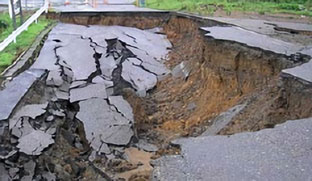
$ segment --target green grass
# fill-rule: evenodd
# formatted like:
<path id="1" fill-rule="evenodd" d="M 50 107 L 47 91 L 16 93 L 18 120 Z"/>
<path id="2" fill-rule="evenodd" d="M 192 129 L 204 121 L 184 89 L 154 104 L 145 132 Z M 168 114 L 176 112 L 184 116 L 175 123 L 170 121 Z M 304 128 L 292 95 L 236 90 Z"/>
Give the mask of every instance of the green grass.
<path id="1" fill-rule="evenodd" d="M 0 53 L 0 73 L 7 67 L 12 64 L 17 57 L 23 52 L 29 48 L 29 47 L 33 42 L 36 38 L 38 34 L 48 26 L 51 22 L 51 20 L 48 20 L 43 17 L 42 17 L 38 19 L 38 24 L 34 23 L 29 26 L 28 30 L 21 33 L 17 38 L 16 43 L 12 43 L 8 46 L 1 52 Z M 9 28 L 3 31 L 0 35 L 0 39 L 5 39 L 9 34 L 10 30 L 8 30 Z"/>
<path id="2" fill-rule="evenodd" d="M 13 24 L 8 12 L 5 11 L 0 13 L 0 22 L 5 24 L 6 25 L 8 26 L 5 28 L 0 28 L 0 41 L 2 41 L 9 35 L 14 31 Z M 29 16 L 30 18 L 30 15 L 34 12 L 28 12 L 26 13 L 25 11 L 24 16 L 24 22 Z M 18 15 L 16 20 L 17 28 L 20 24 L 20 18 Z"/>
<path id="3" fill-rule="evenodd" d="M 258 12 L 259 14 L 272 13 L 284 13 L 301 15 L 312 16 L 312 0 L 146 0 L 147 7 L 156 9 L 169 10 L 174 10 L 190 12 L 196 13 L 204 15 L 210 15 L 214 13 L 217 9 L 221 9 L 229 14 L 233 11 L 254 12 Z"/>

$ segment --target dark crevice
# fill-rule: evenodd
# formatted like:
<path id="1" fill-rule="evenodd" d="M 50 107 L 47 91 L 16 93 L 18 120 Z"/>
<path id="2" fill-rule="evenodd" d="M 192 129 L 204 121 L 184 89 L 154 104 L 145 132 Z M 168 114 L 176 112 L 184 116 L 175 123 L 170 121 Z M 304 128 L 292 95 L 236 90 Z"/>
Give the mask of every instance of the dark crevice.
<path id="1" fill-rule="evenodd" d="M 146 71 L 147 72 L 148 72 L 156 76 L 158 76 L 156 73 L 152 72 L 144 67 L 142 64 L 138 65 L 132 63 L 134 66 L 139 67 Z M 142 63 L 143 63 L 143 62 L 142 61 Z"/>

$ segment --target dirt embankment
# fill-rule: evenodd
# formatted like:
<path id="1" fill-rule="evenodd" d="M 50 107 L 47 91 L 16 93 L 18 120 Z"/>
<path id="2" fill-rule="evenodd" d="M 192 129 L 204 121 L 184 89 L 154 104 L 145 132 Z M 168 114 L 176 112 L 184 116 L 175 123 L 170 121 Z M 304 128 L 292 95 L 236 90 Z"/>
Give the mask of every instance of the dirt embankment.
<path id="1" fill-rule="evenodd" d="M 182 136 L 197 136 L 212 124 L 213 118 L 232 107 L 239 104 L 246 103 L 246 108 L 237 115 L 233 119 L 219 134 L 232 134 L 245 131 L 255 131 L 276 125 L 290 119 L 304 118 L 311 116 L 312 104 L 309 95 L 312 89 L 297 81 L 279 77 L 281 70 L 296 65 L 291 58 L 258 49 L 250 48 L 233 42 L 217 41 L 204 36 L 199 29 L 199 24 L 189 19 L 173 17 L 164 26 L 164 31 L 173 44 L 173 48 L 169 56 L 168 66 L 172 69 L 183 61 L 190 70 L 190 76 L 186 79 L 169 76 L 158 84 L 156 89 L 151 92 L 149 97 L 144 99 L 133 96 L 127 96 L 134 109 L 136 119 L 136 126 L 139 136 L 146 137 L 163 147 L 172 139 Z"/>

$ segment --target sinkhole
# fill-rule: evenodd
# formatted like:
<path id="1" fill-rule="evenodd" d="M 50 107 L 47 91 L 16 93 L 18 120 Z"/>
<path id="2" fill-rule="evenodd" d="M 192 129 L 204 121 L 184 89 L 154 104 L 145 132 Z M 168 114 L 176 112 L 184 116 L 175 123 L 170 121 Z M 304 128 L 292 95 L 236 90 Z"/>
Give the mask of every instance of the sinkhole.
<path id="1" fill-rule="evenodd" d="M 134 17 L 107 15 L 86 15 L 65 13 L 58 16 L 50 13 L 50 18 L 56 18 L 60 20 L 42 40 L 42 46 L 34 61 L 24 67 L 13 79 L 3 83 L 1 97 L 6 90 L 8 106 L 1 108 L 1 156 L 0 169 L 4 177 L 11 179 L 60 180 L 158 180 L 170 178 L 158 173 L 154 161 L 168 155 L 175 156 L 181 155 L 181 148 L 174 140 L 181 138 L 227 135 L 245 132 L 253 132 L 268 128 L 272 128 L 288 120 L 307 118 L 312 116 L 311 83 L 292 76 L 286 70 L 299 66 L 309 61 L 310 56 L 296 51 L 289 45 L 281 41 L 277 42 L 283 47 L 294 51 L 286 51 L 277 46 L 259 43 L 259 39 L 267 38 L 270 43 L 272 39 L 237 28 L 196 17 L 166 15 L 146 17 L 140 14 Z M 20 91 L 11 91 L 18 86 Z M 16 96 L 13 101 L 9 96 Z"/>

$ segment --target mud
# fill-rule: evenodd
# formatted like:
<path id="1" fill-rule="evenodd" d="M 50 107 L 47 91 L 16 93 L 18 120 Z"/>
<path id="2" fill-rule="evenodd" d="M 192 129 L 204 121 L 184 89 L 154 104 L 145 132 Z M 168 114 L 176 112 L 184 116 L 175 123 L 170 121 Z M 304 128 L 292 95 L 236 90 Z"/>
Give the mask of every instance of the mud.
<path id="1" fill-rule="evenodd" d="M 40 78 L 39 83 L 28 92 L 15 110 L 20 110 L 24 105 L 49 103 L 45 113 L 30 121 L 31 127 L 42 129 L 54 139 L 54 143 L 45 147 L 40 156 L 30 155 L 19 153 L 1 162 L 0 166 L 11 169 L 18 168 L 16 179 L 26 177 L 37 180 L 43 179 L 78 180 L 149 180 L 153 169 L 150 161 L 165 155 L 176 155 L 180 154 L 180 148 L 170 142 L 180 137 L 199 136 L 219 119 L 219 115 L 231 111 L 234 106 L 244 105 L 242 109 L 229 116 L 229 123 L 219 128 L 214 134 L 228 135 L 248 131 L 256 131 L 266 128 L 271 128 L 287 120 L 305 118 L 312 116 L 311 84 L 297 79 L 292 76 L 281 75 L 282 70 L 300 65 L 308 61 L 310 57 L 302 55 L 290 55 L 278 54 L 270 51 L 244 45 L 233 41 L 219 40 L 205 36 L 206 32 L 199 28 L 206 26 L 213 26 L 219 24 L 213 21 L 195 20 L 189 17 L 171 16 L 167 14 L 158 15 L 127 17 L 121 17 L 98 15 L 91 16 L 58 14 L 49 14 L 50 18 L 59 18 L 62 22 L 86 25 L 119 25 L 146 29 L 159 35 L 166 35 L 172 45 L 169 49 L 168 57 L 164 63 L 171 74 L 167 74 L 166 71 L 152 72 L 153 66 L 148 69 L 142 64 L 135 66 L 158 78 L 157 81 L 141 86 L 141 81 L 135 82 L 130 70 L 125 76 L 125 59 L 133 57 L 127 42 L 114 40 L 106 41 L 107 47 L 105 61 L 109 61 L 107 57 L 112 56 L 115 62 L 123 55 L 122 61 L 111 74 L 103 79 L 114 83 L 113 90 L 106 89 L 105 95 L 98 92 L 97 88 L 88 88 L 89 85 L 96 85 L 104 80 L 95 78 L 104 72 L 101 65 L 100 44 L 94 40 L 81 37 L 79 41 L 90 43 L 94 46 L 90 53 L 94 58 L 90 68 L 86 68 L 82 71 L 74 68 L 68 68 L 68 72 L 75 71 L 80 76 L 74 85 L 66 70 L 66 64 L 72 62 L 62 62 L 62 57 L 57 55 L 62 48 L 62 43 L 52 40 L 61 45 L 56 47 L 52 53 L 58 60 L 56 65 L 62 66 L 61 75 L 62 82 L 55 76 L 48 74 Z M 84 104 L 96 98 L 108 102 L 111 107 L 115 107 L 116 113 L 122 115 L 123 119 L 134 116 L 133 126 L 129 123 L 133 131 L 127 140 L 100 140 L 100 146 L 93 142 L 97 138 L 96 131 L 89 134 L 86 125 L 91 121 L 100 121 L 95 118 L 91 120 L 83 120 L 91 109 L 92 103 Z M 18 141 L 17 138 L 12 139 L 7 128 L 1 138 L 3 145 L 12 145 L 2 150 L 13 150 Z M 129 114 L 129 109 L 117 104 L 123 102 L 110 100 L 109 95 L 122 96 L 131 106 L 134 115 Z M 73 90 L 85 89 L 74 97 L 63 94 L 58 96 L 55 88 L 64 89 L 64 82 L 68 93 Z M 56 87 L 46 86 L 47 81 Z M 85 97 L 86 92 L 93 95 Z M 94 124 L 92 130 L 98 129 Z M 68 56 L 63 51 L 63 56 Z M 55 66 L 51 64 L 51 70 Z M 108 76 L 112 80 L 106 80 Z M 103 105 L 99 102 L 98 107 Z M 76 59 L 82 57 L 77 55 Z M 156 69 L 160 71 L 161 66 Z M 83 71 L 88 71 L 85 75 Z M 151 29 L 156 27 L 160 29 Z"/>

